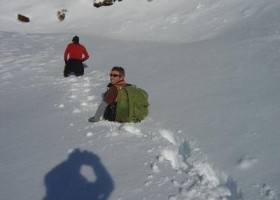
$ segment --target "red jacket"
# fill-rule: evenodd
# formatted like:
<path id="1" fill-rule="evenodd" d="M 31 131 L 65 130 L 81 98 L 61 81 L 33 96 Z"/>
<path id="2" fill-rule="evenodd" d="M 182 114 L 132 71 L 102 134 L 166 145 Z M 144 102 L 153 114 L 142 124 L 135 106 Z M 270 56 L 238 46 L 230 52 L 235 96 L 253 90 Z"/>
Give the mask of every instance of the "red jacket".
<path id="1" fill-rule="evenodd" d="M 89 57 L 89 55 L 86 49 L 83 45 L 79 44 L 70 43 L 67 47 L 64 54 L 64 60 L 73 59 L 83 60 L 84 61 L 88 59 Z"/>

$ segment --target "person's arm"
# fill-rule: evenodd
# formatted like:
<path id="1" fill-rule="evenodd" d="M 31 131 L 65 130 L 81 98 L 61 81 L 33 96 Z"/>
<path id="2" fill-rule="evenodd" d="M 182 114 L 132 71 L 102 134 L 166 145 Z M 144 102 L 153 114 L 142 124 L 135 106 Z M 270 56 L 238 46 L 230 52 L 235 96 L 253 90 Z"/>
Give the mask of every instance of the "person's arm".
<path id="1" fill-rule="evenodd" d="M 87 121 L 92 122 L 96 122 L 100 121 L 108 105 L 112 103 L 116 100 L 118 91 L 117 92 L 117 88 L 113 86 L 114 87 L 110 87 L 110 88 L 106 93 L 103 99 L 103 100 L 99 106 L 96 112 L 94 117 L 92 117 Z"/>
<path id="2" fill-rule="evenodd" d="M 86 48 L 84 46 L 84 51 L 83 52 L 84 56 L 82 60 L 82 62 L 86 61 L 89 57 L 89 55 Z"/>
<path id="3" fill-rule="evenodd" d="M 68 59 L 68 57 L 70 45 L 69 44 L 65 50 L 64 55 L 64 60 L 67 61 Z"/>
<path id="4" fill-rule="evenodd" d="M 93 118 L 92 116 L 89 120 L 89 122 L 96 122 L 100 121 L 108 105 L 105 101 L 102 101 L 99 106 Z"/>

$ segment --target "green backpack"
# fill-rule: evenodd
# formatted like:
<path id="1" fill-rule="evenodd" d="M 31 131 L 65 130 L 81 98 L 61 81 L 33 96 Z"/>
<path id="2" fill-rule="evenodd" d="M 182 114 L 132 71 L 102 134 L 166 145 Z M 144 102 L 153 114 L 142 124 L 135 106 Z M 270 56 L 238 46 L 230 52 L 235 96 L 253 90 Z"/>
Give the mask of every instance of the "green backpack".
<path id="1" fill-rule="evenodd" d="M 147 92 L 142 89 L 132 85 L 128 85 L 121 89 L 120 89 L 118 93 L 118 97 L 116 109 L 116 114 L 115 121 L 120 122 L 139 122 L 145 118 L 148 114 L 148 107 L 149 105 L 148 100 L 148 96 Z"/>

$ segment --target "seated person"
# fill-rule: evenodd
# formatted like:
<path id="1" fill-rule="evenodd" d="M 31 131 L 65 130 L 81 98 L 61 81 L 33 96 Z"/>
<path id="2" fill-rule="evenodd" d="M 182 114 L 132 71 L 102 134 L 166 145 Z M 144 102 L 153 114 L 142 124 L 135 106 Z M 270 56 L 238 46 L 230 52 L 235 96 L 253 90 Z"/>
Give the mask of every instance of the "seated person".
<path id="1" fill-rule="evenodd" d="M 100 121 L 102 117 L 106 120 L 111 121 L 115 121 L 116 113 L 116 107 L 118 96 L 118 91 L 127 85 L 125 79 L 124 81 L 125 74 L 125 70 L 121 67 L 116 66 L 112 68 L 110 75 L 110 82 L 107 87 L 109 87 L 107 91 L 104 95 L 103 100 L 100 104 L 96 112 L 94 117 L 92 117 L 87 121 L 92 122 L 96 122 Z"/>

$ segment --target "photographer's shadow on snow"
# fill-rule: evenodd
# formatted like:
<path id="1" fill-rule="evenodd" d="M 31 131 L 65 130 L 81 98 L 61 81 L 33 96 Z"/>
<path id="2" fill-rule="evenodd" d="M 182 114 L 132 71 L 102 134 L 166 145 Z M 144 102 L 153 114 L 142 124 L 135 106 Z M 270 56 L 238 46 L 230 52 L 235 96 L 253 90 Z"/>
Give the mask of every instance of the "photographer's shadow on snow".
<path id="1" fill-rule="evenodd" d="M 99 157 L 91 152 L 85 151 L 80 151 L 79 149 L 75 149 L 69 156 L 67 160 L 63 162 L 47 173 L 44 180 L 46 188 L 46 194 L 43 200 L 104 200 L 108 199 L 114 188 L 114 184 L 112 179 L 110 175 L 102 164 Z"/>

